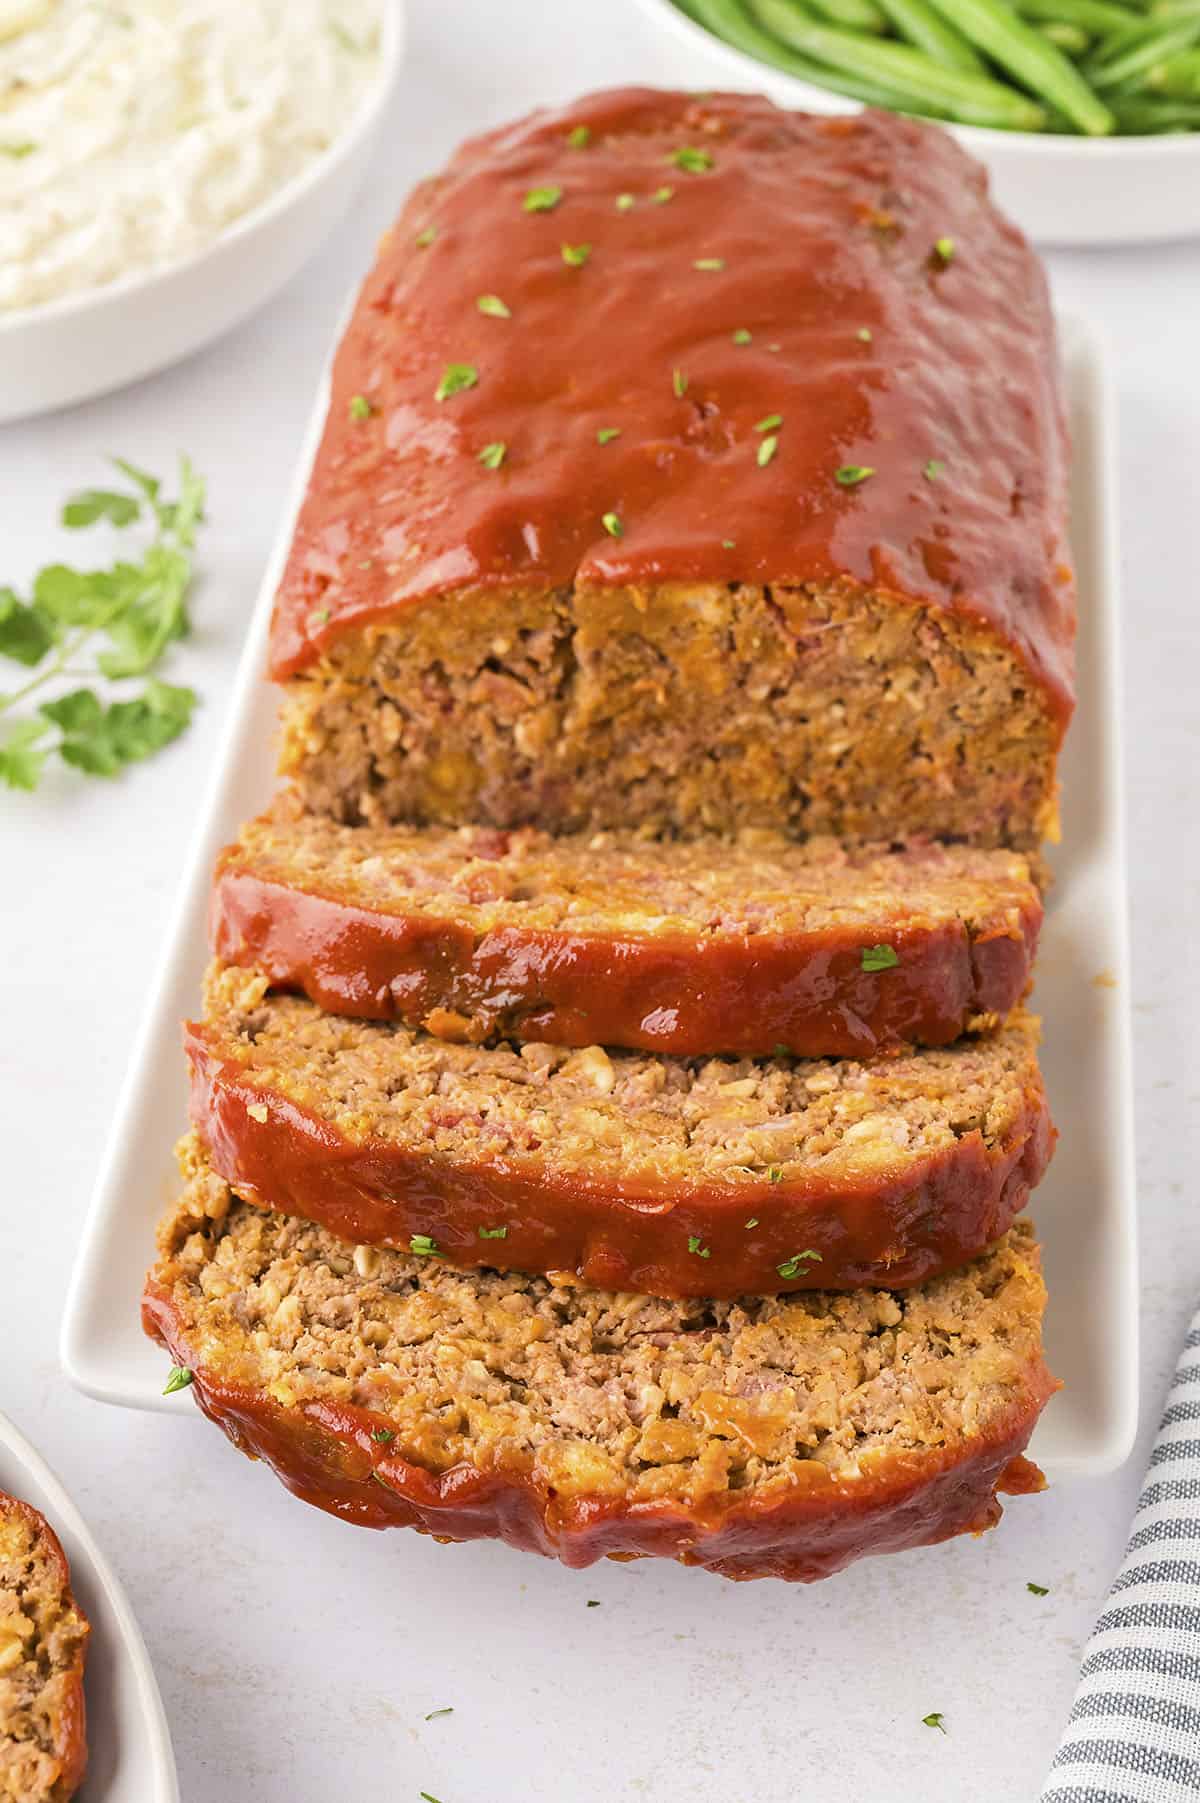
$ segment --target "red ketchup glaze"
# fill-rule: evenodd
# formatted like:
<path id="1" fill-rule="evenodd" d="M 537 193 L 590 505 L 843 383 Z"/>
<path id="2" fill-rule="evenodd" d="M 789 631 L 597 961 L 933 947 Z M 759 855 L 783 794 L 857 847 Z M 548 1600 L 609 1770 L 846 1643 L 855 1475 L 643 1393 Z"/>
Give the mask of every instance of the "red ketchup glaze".
<path id="1" fill-rule="evenodd" d="M 616 937 L 559 930 L 500 929 L 479 935 L 453 920 L 385 912 L 270 880 L 225 861 L 217 872 L 210 915 L 212 949 L 223 962 L 261 967 L 275 987 L 301 990 L 325 1012 L 422 1025 L 433 1009 L 451 1010 L 477 1022 L 489 1034 L 569 1046 L 606 1045 L 681 1055 L 769 1056 L 782 1046 L 797 1056 L 868 1056 L 912 1044 L 947 1045 L 980 1013 L 1007 1014 L 1029 986 L 1041 915 L 1041 906 L 1032 900 L 1019 929 L 972 940 L 962 923 L 937 929 L 887 927 L 878 934 L 899 953 L 899 964 L 881 973 L 862 970 L 863 930 L 828 928 L 788 935 Z"/>
<path id="2" fill-rule="evenodd" d="M 282 680 L 316 659 L 343 631 L 451 590 L 849 581 L 983 621 L 1016 650 L 1062 724 L 1072 703 L 1074 598 L 1066 538 L 1066 440 L 1045 277 L 1024 239 L 988 202 L 985 172 L 942 131 L 883 113 L 835 118 L 786 113 L 760 97 L 626 90 L 601 93 L 473 140 L 415 194 L 381 248 L 335 362 L 330 410 L 276 605 L 271 674 Z M 472 366 L 476 384 L 439 402 L 435 392 L 449 364 Z M 774 457 L 761 466 L 762 420 L 781 414 Z M 875 473 L 855 487 L 838 486 L 835 471 L 857 464 Z M 548 210 L 525 210 L 532 190 L 562 191 Z M 511 317 L 480 313 L 477 299 L 498 295 Z M 562 245 L 591 247 L 581 267 L 564 260 Z M 688 169 L 672 159 L 699 150 L 712 166 Z M 480 451 L 504 443 L 500 468 L 481 465 Z M 604 515 L 617 515 L 623 536 L 608 535 Z M 567 140 L 581 126 L 591 134 L 582 149 Z"/>
<path id="3" fill-rule="evenodd" d="M 924 1545 L 993 1526 L 1002 1514 L 997 1492 L 1027 1493 L 1042 1487 L 1041 1475 L 1022 1454 L 1043 1405 L 1058 1386 L 1041 1364 L 1028 1373 L 1030 1397 L 957 1450 L 943 1448 L 882 1459 L 853 1480 L 833 1478 L 818 1465 L 801 1467 L 791 1488 L 768 1496 L 728 1492 L 694 1508 L 675 1502 L 561 1497 L 531 1472 L 459 1466 L 439 1475 L 389 1451 L 371 1435 L 390 1426 L 387 1417 L 347 1405 L 313 1402 L 285 1408 L 264 1392 L 225 1380 L 205 1368 L 202 1348 L 191 1344 L 170 1295 L 150 1279 L 142 1299 L 145 1330 L 192 1370 L 200 1408 L 249 1456 L 265 1459 L 295 1496 L 366 1528 L 408 1525 L 446 1541 L 494 1538 L 578 1568 L 609 1558 L 667 1557 L 738 1580 L 769 1576 L 806 1583 L 831 1575 L 859 1557 Z"/>
<path id="4" fill-rule="evenodd" d="M 723 1297 L 804 1289 L 907 1288 L 971 1260 L 1007 1230 L 1045 1171 L 1055 1141 L 1044 1093 L 1031 1090 L 1009 1140 L 989 1150 L 977 1129 L 906 1169 L 902 1180 L 880 1171 L 868 1181 L 814 1177 L 808 1182 L 670 1185 L 615 1184 L 592 1172 L 554 1173 L 516 1156 L 475 1163 L 416 1153 L 379 1139 L 354 1144 L 321 1119 L 278 1094 L 259 1088 L 209 1046 L 202 1022 L 184 1028 L 191 1075 L 191 1115 L 217 1171 L 247 1202 L 314 1221 L 344 1239 L 407 1248 L 413 1235 L 429 1236 L 448 1263 L 535 1272 L 573 1271 L 588 1286 L 669 1296 Z M 779 1268 L 809 1250 L 821 1256 L 784 1275 Z M 505 1238 L 480 1239 L 479 1230 L 504 1226 Z M 270 1098 L 264 1121 L 248 1112 Z"/>

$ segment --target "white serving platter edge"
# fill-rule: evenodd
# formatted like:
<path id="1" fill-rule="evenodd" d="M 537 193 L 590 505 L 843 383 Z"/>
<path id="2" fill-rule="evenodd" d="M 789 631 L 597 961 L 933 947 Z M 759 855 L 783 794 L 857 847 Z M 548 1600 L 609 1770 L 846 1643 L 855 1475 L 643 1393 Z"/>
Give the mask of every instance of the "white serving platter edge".
<path id="1" fill-rule="evenodd" d="M 1073 315 L 1058 322 L 1074 446 L 1072 538 L 1080 588 L 1079 701 L 1062 768 L 1064 840 L 1051 857 L 1056 872 L 1042 940 L 1035 1004 L 1045 1020 L 1044 1069 L 1061 1137 L 1051 1172 L 1033 1200 L 1051 1297 L 1047 1320 L 1048 1360 L 1064 1384 L 1037 1428 L 1030 1451 L 1052 1479 L 1101 1474 L 1121 1464 L 1133 1443 L 1137 1408 L 1138 1303 L 1129 973 L 1121 778 L 1121 700 L 1117 574 L 1114 408 L 1104 345 L 1091 325 Z M 195 842 L 82 1235 L 62 1325 L 61 1355 L 66 1374 L 79 1389 L 101 1401 L 143 1409 L 190 1407 L 185 1397 L 163 1398 L 165 1358 L 140 1331 L 138 1301 L 155 1225 L 175 1186 L 172 1148 L 187 1115 L 179 1023 L 196 1009 L 205 964 L 208 882 L 217 851 L 268 798 L 274 761 L 275 699 L 263 676 L 272 601 L 323 422 L 328 388 L 323 383 L 300 456 L 292 494 L 253 614 L 233 692 L 224 740 L 198 814 Z"/>
<path id="2" fill-rule="evenodd" d="M 39 1454 L 11 1421 L 0 1413 L 0 1488 L 39 1509 L 60 1539 L 70 1567 L 75 1598 L 92 1625 L 84 1680 L 89 1763 L 81 1798 L 90 1803 L 180 1803 L 177 1775 L 165 1713 L 143 1638 L 121 1586 L 74 1505 Z"/>

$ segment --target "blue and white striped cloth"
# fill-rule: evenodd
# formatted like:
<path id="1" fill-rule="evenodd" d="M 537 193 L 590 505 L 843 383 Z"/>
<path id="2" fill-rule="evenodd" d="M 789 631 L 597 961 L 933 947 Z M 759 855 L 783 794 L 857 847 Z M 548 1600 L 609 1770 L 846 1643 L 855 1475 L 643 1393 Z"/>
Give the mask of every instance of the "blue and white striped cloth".
<path id="1" fill-rule="evenodd" d="M 1200 1796 L 1200 1312 L 1193 1318 L 1171 1387 L 1122 1565 L 1085 1651 L 1079 1685 L 1063 1738 L 1040 1803 L 1196 1803 Z"/>

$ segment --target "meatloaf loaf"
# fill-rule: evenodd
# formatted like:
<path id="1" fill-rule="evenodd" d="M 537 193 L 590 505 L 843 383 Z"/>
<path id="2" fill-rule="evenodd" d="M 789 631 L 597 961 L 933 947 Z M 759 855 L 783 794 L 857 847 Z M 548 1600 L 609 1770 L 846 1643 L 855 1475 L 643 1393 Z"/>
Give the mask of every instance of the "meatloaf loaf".
<path id="1" fill-rule="evenodd" d="M 628 90 L 597 95 L 473 140 L 416 192 L 382 247 L 336 358 L 328 416 L 276 604 L 270 666 L 285 688 L 283 766 L 308 806 L 343 822 L 534 824 L 549 831 L 637 828 L 688 835 L 753 827 L 881 840 L 924 834 L 1027 849 L 1055 830 L 1055 758 L 1072 701 L 1073 586 L 1066 537 L 1065 434 L 1047 286 L 1030 247 L 990 203 L 984 171 L 941 130 L 882 113 L 808 118 L 755 97 Z"/>
<path id="2" fill-rule="evenodd" d="M 1053 1137 L 1036 1056 L 1038 1023 L 1020 1010 L 997 1033 L 944 1048 L 867 1061 L 678 1059 L 589 1047 L 462 1047 L 400 1025 L 330 1017 L 299 996 L 271 994 L 263 974 L 219 965 L 210 975 L 205 1016 L 186 1029 L 192 1076 L 192 1117 L 220 1174 L 246 1199 L 316 1221 L 349 1238 L 398 1246 L 453 1263 L 569 1273 L 597 1286 L 687 1296 L 917 1282 L 975 1256 L 1007 1229 L 1045 1168 Z"/>
<path id="3" fill-rule="evenodd" d="M 495 1036 L 575 1047 L 598 1044 L 677 1054 L 868 1056 L 909 1044 L 942 1044 L 1007 1014 L 1028 986 L 1042 909 L 1026 858 L 1014 853 L 939 846 L 847 848 L 829 839 L 797 843 L 758 833 L 731 844 L 705 840 L 649 843 L 628 832 L 553 838 L 533 829 L 353 827 L 277 812 L 250 823 L 218 862 L 211 914 L 213 949 L 223 961 L 261 967 L 275 986 L 300 990 L 330 1012 L 409 1022 L 441 1037 L 474 1043 Z"/>
<path id="4" fill-rule="evenodd" d="M 448 1540 L 493 1536 L 581 1567 L 601 1556 L 663 1555 L 734 1577 L 819 1578 L 868 1553 L 904 1548 L 991 1526 L 1000 1515 L 997 1490 L 1037 1488 L 1041 1476 L 1019 1456 L 1052 1388 L 1039 1343 L 1044 1295 L 1031 1228 L 1021 1223 L 978 1262 L 918 1289 L 672 1302 L 515 1274 L 463 1273 L 440 1263 L 346 1242 L 301 1220 L 251 1209 L 194 1158 L 185 1196 L 160 1229 L 160 1258 L 145 1288 L 144 1324 L 192 1374 L 199 1405 L 248 1453 L 265 1458 L 297 1495 L 362 1526 L 409 1525 Z"/>
<path id="5" fill-rule="evenodd" d="M 41 1514 L 28 1504 L 0 1492 L 0 1800 L 4 1803 L 66 1803 L 83 1781 L 87 1761 L 83 1675 L 90 1626 L 74 1601 L 67 1562 L 57 1536 Z"/>

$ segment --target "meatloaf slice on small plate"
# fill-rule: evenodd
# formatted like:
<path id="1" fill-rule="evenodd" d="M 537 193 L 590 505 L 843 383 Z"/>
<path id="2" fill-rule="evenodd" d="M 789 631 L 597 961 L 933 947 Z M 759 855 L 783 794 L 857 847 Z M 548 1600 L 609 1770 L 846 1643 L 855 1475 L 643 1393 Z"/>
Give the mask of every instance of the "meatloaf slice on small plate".
<path id="1" fill-rule="evenodd" d="M 1039 1328 L 1045 1298 L 1032 1228 L 1020 1223 L 979 1261 L 917 1289 L 672 1302 L 523 1275 L 458 1271 L 441 1262 L 345 1241 L 302 1220 L 258 1210 L 239 1200 L 192 1149 L 186 1194 L 160 1227 L 160 1256 L 144 1291 L 144 1324 L 192 1374 L 199 1404 L 246 1453 L 266 1459 L 295 1494 L 361 1526 L 409 1525 L 448 1540 L 492 1537 L 584 1567 L 601 1556 L 664 1556 L 734 1577 L 822 1578 L 867 1553 L 902 1549 L 989 1527 L 1000 1517 L 997 1491 L 1040 1488 L 1040 1474 L 1019 1455 L 1054 1385 L 1043 1361 Z"/>
<path id="2" fill-rule="evenodd" d="M 82 1782 L 87 1763 L 83 1674 L 90 1626 L 73 1599 L 68 1565 L 58 1538 L 43 1516 L 31 1506 L 0 1491 L 0 1803 L 66 1803 Z"/>
<path id="3" fill-rule="evenodd" d="M 799 844 L 768 833 L 660 844 L 626 832 L 553 838 L 533 829 L 352 828 L 282 810 L 251 822 L 218 862 L 211 917 L 214 951 L 226 962 L 260 966 L 276 986 L 300 990 L 328 1012 L 408 1022 L 447 1039 L 476 1042 L 495 1036 L 576 1047 L 597 1044 L 692 1056 L 715 1054 L 862 1057 L 912 1044 L 943 1044 L 1008 1014 L 1028 987 L 1043 908 L 1026 858 L 1018 854 L 938 845 L 845 847 L 830 838 Z"/>
<path id="4" fill-rule="evenodd" d="M 220 1174 L 248 1201 L 304 1216 L 352 1239 L 396 1246 L 457 1264 L 571 1273 L 589 1284 L 667 1295 L 725 1296 L 797 1288 L 904 1287 L 971 1259 L 1006 1231 L 1045 1168 L 1054 1138 L 1036 1056 L 1038 1023 L 1020 1010 L 998 1031 L 941 1048 L 870 1060 L 688 1060 L 604 1049 L 457 1045 L 392 1022 L 364 1022 L 325 1014 L 303 997 L 272 993 L 262 972 L 217 965 L 209 975 L 205 1016 L 187 1027 L 194 1121 Z"/>

